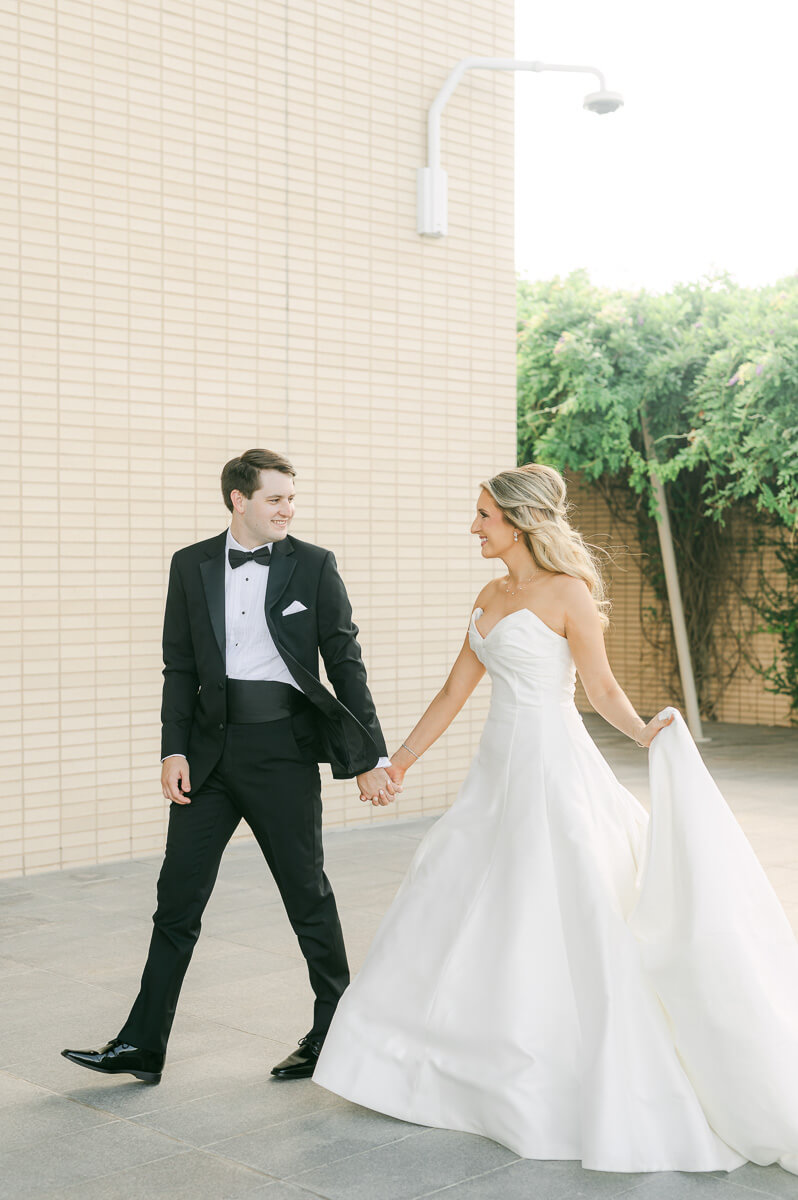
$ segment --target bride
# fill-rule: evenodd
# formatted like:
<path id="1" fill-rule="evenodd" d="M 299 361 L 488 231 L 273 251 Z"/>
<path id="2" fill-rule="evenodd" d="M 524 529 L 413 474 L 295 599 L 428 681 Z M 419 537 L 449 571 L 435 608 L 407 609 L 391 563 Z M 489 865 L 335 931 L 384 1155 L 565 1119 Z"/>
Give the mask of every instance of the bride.
<path id="1" fill-rule="evenodd" d="M 581 1160 L 585 1168 L 615 1172 L 732 1170 L 747 1160 L 798 1170 L 798 947 L 776 896 L 674 708 L 644 723 L 614 678 L 604 650 L 605 602 L 598 567 L 581 537 L 568 523 L 564 480 L 551 468 L 534 464 L 502 472 L 482 485 L 473 527 L 485 559 L 502 558 L 507 576 L 490 582 L 477 597 L 465 641 L 448 679 L 393 759 L 396 782 L 448 727 L 487 669 L 493 683 L 490 710 L 474 761 L 454 804 L 425 835 L 358 976 L 342 998 L 315 1071 L 314 1081 L 349 1100 L 410 1122 L 486 1135 L 526 1158 Z M 641 747 L 650 747 L 652 819 L 616 778 L 590 738 L 573 701 L 576 670 L 594 709 Z"/>

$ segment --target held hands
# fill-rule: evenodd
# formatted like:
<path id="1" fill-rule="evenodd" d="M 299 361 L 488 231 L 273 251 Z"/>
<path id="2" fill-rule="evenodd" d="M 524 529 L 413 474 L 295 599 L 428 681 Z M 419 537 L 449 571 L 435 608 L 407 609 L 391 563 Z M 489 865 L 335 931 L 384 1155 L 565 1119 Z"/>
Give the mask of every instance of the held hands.
<path id="1" fill-rule="evenodd" d="M 634 735 L 636 744 L 642 748 L 649 748 L 653 740 L 661 730 L 672 723 L 674 719 L 673 714 L 663 720 L 658 716 L 653 717 L 645 726 Z"/>
<path id="2" fill-rule="evenodd" d="M 395 755 L 392 759 L 390 767 L 386 769 L 393 783 L 399 786 L 399 791 L 403 790 L 402 786 L 405 774 L 408 768 L 399 766 L 395 761 Z"/>
<path id="3" fill-rule="evenodd" d="M 406 771 L 420 757 L 404 745 L 392 755 L 390 765 L 385 768 L 375 768 L 370 772 L 357 777 L 357 781 L 360 788 L 360 799 L 364 802 L 371 800 L 372 804 L 386 805 L 390 803 L 394 794 L 400 793 L 403 789 L 402 785 Z M 372 790 L 368 790 L 374 786 L 370 783 L 372 776 L 382 775 L 389 781 L 381 791 L 379 785 Z"/>
<path id="4" fill-rule="evenodd" d="M 403 790 L 394 779 L 394 768 L 389 768 L 376 767 L 369 771 L 357 776 L 356 781 L 360 791 L 360 798 L 362 802 L 370 801 L 375 806 L 379 805 L 386 806 L 392 802 L 395 795 Z"/>
<path id="5" fill-rule="evenodd" d="M 385 768 L 375 768 L 370 772 L 357 777 L 357 781 L 360 788 L 360 800 L 367 803 L 370 799 L 373 805 L 388 805 L 392 800 L 394 795 L 402 792 L 403 779 L 410 763 L 401 764 L 396 760 L 410 757 L 401 750 L 392 756 L 390 765 Z M 369 780 L 379 774 L 385 776 L 388 781 L 382 790 L 377 789 L 376 793 L 369 790 Z"/>
<path id="6" fill-rule="evenodd" d="M 181 755 L 171 755 L 162 762 L 161 783 L 163 795 L 166 799 L 182 805 L 190 804 L 190 784 L 189 765 L 187 759 Z"/>

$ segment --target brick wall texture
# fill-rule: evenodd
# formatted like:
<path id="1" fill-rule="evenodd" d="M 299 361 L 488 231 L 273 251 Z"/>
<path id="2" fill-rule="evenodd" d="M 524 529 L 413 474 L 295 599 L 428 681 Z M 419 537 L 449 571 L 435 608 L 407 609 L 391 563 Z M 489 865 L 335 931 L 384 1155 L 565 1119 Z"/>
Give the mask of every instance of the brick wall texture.
<path id="1" fill-rule="evenodd" d="M 610 553 L 602 559 L 612 605 L 611 622 L 606 638 L 608 654 L 616 677 L 640 713 L 648 718 L 668 703 L 683 707 L 681 691 L 675 667 L 675 655 L 667 629 L 658 628 L 655 649 L 644 634 L 644 611 L 655 605 L 655 595 L 640 569 L 643 554 L 634 527 L 613 517 L 598 490 L 576 477 L 568 481 L 569 498 L 575 508 L 571 518 L 589 542 Z M 735 724 L 789 725 L 789 705 L 786 698 L 766 691 L 763 680 L 737 651 L 737 638 L 741 638 L 750 657 L 764 666 L 772 662 L 776 648 L 776 637 L 756 630 L 758 623 L 741 603 L 731 603 L 716 625 L 722 657 L 736 667 L 726 685 L 719 689 L 714 719 Z M 748 592 L 752 588 L 751 572 L 759 569 L 759 559 L 746 553 L 747 576 L 742 578 Z M 767 574 L 775 580 L 778 563 L 769 550 L 760 563 Z M 749 546 L 746 529 L 737 524 L 734 543 L 744 554 Z M 589 708 L 582 689 L 578 687 L 578 702 L 582 708 Z M 711 720 L 704 731 L 711 736 Z"/>
<path id="2" fill-rule="evenodd" d="M 512 226 L 512 76 L 472 72 L 450 101 L 443 122 L 442 160 L 450 175 L 450 237 L 434 242 L 415 233 L 415 171 L 425 160 L 425 111 L 451 68 L 464 55 L 512 55 L 513 0 L 289 0 L 95 0 L 22 0 L 0 12 L 3 361 L 2 442 L 2 628 L 0 874 L 44 870 L 160 851 L 167 815 L 158 780 L 160 633 L 168 560 L 176 548 L 218 532 L 227 524 L 217 485 L 222 462 L 254 444 L 286 452 L 299 470 L 295 535 L 334 549 L 350 590 L 376 700 L 391 747 L 406 733 L 443 680 L 464 635 L 471 604 L 489 572 L 468 532 L 480 479 L 514 461 L 514 280 Z M 351 784 L 326 782 L 328 823 L 368 822 L 439 809 L 452 800 L 482 722 L 487 693 L 485 686 L 426 760 L 390 814 L 362 807 Z"/>

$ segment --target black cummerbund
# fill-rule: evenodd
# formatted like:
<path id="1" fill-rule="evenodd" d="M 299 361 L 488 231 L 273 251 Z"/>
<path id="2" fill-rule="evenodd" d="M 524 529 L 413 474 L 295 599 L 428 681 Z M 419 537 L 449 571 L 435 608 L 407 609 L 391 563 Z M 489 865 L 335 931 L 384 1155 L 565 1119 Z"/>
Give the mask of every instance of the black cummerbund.
<path id="1" fill-rule="evenodd" d="M 303 693 L 289 684 L 273 681 L 227 679 L 227 720 L 233 724 L 249 724 L 267 722 L 281 719 L 307 708 L 309 702 Z"/>

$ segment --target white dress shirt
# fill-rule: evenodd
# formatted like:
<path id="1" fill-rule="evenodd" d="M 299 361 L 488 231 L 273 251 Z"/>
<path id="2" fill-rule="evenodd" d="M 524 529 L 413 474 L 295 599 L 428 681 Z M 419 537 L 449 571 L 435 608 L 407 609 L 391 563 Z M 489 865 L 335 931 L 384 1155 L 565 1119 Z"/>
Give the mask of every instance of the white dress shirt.
<path id="1" fill-rule="evenodd" d="M 270 566 L 252 561 L 233 569 L 229 561 L 229 549 L 235 549 L 249 553 L 228 531 L 225 549 L 225 602 L 226 674 L 230 679 L 275 681 L 289 684 L 298 690 L 302 690 L 291 675 L 274 642 L 265 619 L 265 599 Z M 274 543 L 266 543 L 270 548 Z"/>
<path id="2" fill-rule="evenodd" d="M 225 606 L 226 674 L 230 679 L 275 681 L 289 684 L 301 692 L 301 688 L 291 675 L 274 642 L 265 619 L 265 599 L 270 567 L 253 560 L 234 569 L 230 565 L 228 552 L 231 548 L 247 553 L 251 552 L 239 543 L 228 529 L 225 550 Z M 381 757 L 375 766 L 382 767 L 390 765 L 390 757 Z M 271 548 L 274 543 L 264 543 Z"/>

